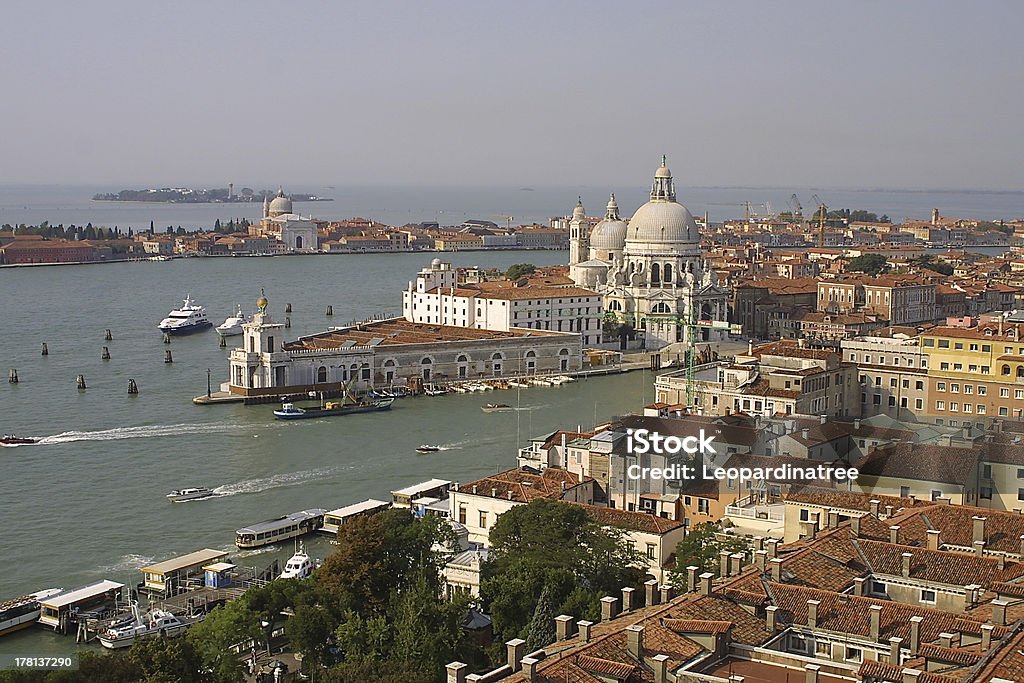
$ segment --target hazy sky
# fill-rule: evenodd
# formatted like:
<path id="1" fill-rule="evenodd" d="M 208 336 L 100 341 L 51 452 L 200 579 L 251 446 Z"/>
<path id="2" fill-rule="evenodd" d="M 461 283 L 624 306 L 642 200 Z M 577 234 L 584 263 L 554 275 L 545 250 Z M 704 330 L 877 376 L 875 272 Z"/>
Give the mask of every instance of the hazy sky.
<path id="1" fill-rule="evenodd" d="M 110 183 L 112 189 L 152 185 L 263 184 L 550 185 L 634 186 L 647 183 L 663 152 L 681 185 L 1020 188 L 1024 185 L 1024 55 L 1019 44 L 1024 2 L 596 2 L 172 2 L 39 3 L 5 1 L 0 46 L 0 183 Z"/>

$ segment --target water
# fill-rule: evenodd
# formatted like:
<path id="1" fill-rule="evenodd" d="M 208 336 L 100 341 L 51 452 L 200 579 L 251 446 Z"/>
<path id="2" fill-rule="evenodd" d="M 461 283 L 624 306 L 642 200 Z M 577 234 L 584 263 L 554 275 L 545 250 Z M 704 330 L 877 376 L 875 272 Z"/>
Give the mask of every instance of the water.
<path id="1" fill-rule="evenodd" d="M 205 393 L 208 367 L 215 386 L 227 376 L 226 349 L 220 349 L 213 331 L 163 342 L 155 324 L 189 292 L 220 322 L 240 302 L 247 311 L 264 286 L 273 316 L 283 318 L 285 303 L 293 303 L 291 336 L 310 333 L 382 310 L 398 310 L 401 287 L 434 255 L 424 254 L 283 257 L 258 259 L 216 258 L 0 270 L 0 291 L 6 308 L 0 320 L 1 369 L 18 368 L 20 384 L 0 383 L 0 430 L 41 438 L 40 444 L 1 448 L 3 493 L 0 497 L 0 599 L 50 587 L 72 587 L 107 577 L 134 586 L 140 579 L 139 566 L 204 547 L 231 550 L 233 560 L 245 566 L 265 566 L 276 555 L 266 551 L 237 552 L 233 547 L 234 529 L 272 516 L 311 507 L 335 508 L 433 477 L 464 481 L 514 466 L 516 439 L 593 422 L 638 408 L 653 397 L 648 372 L 521 390 L 521 412 L 483 413 L 479 407 L 490 400 L 516 404 L 513 391 L 402 399 L 388 412 L 295 422 L 274 421 L 272 406 L 194 406 L 190 398 Z M 74 648 L 74 640 L 36 628 L 0 639 L 0 653 L 59 653 Z M 451 253 L 456 265 L 505 266 L 518 262 L 552 264 L 565 260 L 565 252 Z M 217 498 L 172 505 L 163 498 L 171 489 L 199 485 L 217 487 Z M 422 456 L 413 450 L 421 443 L 439 443 L 447 449 Z M 140 395 L 127 395 L 128 378 L 137 380 Z M 331 547 L 321 540 L 310 549 L 322 556 Z M 89 389 L 79 393 L 74 382 L 83 373 Z M 104 344 L 110 348 L 110 361 L 99 359 Z M 166 348 L 173 352 L 173 364 L 162 362 Z M 334 305 L 333 319 L 323 315 L 327 304 Z M 49 356 L 39 355 L 42 342 L 48 343 Z M 287 558 L 290 545 L 275 552 Z M 108 327 L 114 340 L 103 341 Z"/>
<path id="2" fill-rule="evenodd" d="M 393 225 L 430 221 L 453 226 L 471 218 L 494 221 L 503 226 L 510 215 L 515 223 L 547 223 L 550 217 L 569 214 L 580 195 L 590 215 L 603 215 L 609 192 L 614 191 L 623 215 L 629 215 L 648 198 L 647 178 L 639 178 L 633 187 L 540 187 L 529 191 L 519 188 L 482 188 L 296 187 L 288 189 L 334 198 L 332 202 L 295 204 L 296 211 L 325 219 L 342 219 L 360 216 Z M 697 216 L 707 211 L 712 221 L 743 217 L 747 201 L 755 213 L 764 213 L 766 201 L 776 211 L 786 211 L 791 194 L 797 193 L 808 216 L 815 211 L 811 197 L 816 194 L 831 208 L 862 209 L 890 216 L 895 222 L 905 218 L 930 219 L 932 208 L 939 208 L 941 215 L 996 220 L 1024 217 L 1024 192 L 964 190 L 900 190 L 868 189 L 679 187 L 678 198 Z M 150 204 L 134 202 L 98 202 L 89 200 L 95 193 L 122 190 L 107 186 L 34 186 L 0 185 L 0 224 L 70 224 L 147 229 L 151 220 L 159 231 L 167 227 L 212 228 L 216 219 L 245 218 L 256 220 L 261 214 L 261 204 Z"/>

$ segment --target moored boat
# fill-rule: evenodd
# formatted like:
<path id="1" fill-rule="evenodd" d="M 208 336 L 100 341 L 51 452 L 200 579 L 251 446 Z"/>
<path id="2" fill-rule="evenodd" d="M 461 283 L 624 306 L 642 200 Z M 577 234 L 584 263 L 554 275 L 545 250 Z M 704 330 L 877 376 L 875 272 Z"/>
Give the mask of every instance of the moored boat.
<path id="1" fill-rule="evenodd" d="M 29 626 L 36 622 L 40 615 L 40 600 L 60 593 L 63 589 L 56 588 L 44 590 L 0 603 L 0 636 Z"/>
<path id="2" fill-rule="evenodd" d="M 323 524 L 327 510 L 318 508 L 300 511 L 255 524 L 236 531 L 236 546 L 243 549 L 262 547 L 317 531 Z"/>
<path id="3" fill-rule="evenodd" d="M 198 332 L 213 326 L 207 316 L 205 307 L 196 304 L 189 294 L 180 308 L 172 310 L 158 325 L 159 331 L 172 335 L 184 335 Z"/>
<path id="4" fill-rule="evenodd" d="M 319 406 L 300 407 L 291 402 L 283 403 L 281 409 L 273 411 L 275 418 L 289 420 L 304 419 L 388 410 L 392 407 L 395 400 L 393 397 L 375 399 L 368 401 L 346 404 L 341 402 L 329 401 Z"/>
<path id="5" fill-rule="evenodd" d="M 126 624 L 109 628 L 98 635 L 98 639 L 101 645 L 109 649 L 117 649 L 130 647 L 137 638 L 158 635 L 162 637 L 174 637 L 180 635 L 192 624 L 203 619 L 206 615 L 200 615 L 188 618 L 181 618 L 165 610 L 159 609 L 153 609 L 143 615 L 139 613 L 137 605 L 133 603 L 132 610 L 134 618 Z"/>
<path id="6" fill-rule="evenodd" d="M 225 319 L 223 323 L 215 328 L 217 333 L 222 336 L 235 336 L 243 334 L 242 326 L 247 320 L 241 309 L 241 305 L 237 305 L 237 310 L 235 314 Z"/>
<path id="7" fill-rule="evenodd" d="M 305 551 L 302 543 L 300 542 L 297 551 L 287 562 L 284 569 L 278 578 L 285 579 L 304 579 L 311 575 L 318 565 Z"/>

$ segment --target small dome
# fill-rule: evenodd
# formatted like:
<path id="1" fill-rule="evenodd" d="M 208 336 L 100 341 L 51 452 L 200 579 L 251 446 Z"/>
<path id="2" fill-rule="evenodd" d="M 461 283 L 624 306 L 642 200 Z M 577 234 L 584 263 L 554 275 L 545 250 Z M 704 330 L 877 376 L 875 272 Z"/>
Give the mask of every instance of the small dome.
<path id="1" fill-rule="evenodd" d="M 573 211 L 573 219 L 586 219 L 586 214 L 585 209 L 582 204 L 581 197 L 578 197 L 578 201 Z"/>
<path id="2" fill-rule="evenodd" d="M 657 169 L 655 174 L 655 178 L 671 178 L 672 176 L 670 169 L 667 166 L 667 157 L 663 154 L 661 166 Z"/>
<path id="3" fill-rule="evenodd" d="M 590 235 L 590 247 L 595 249 L 610 250 L 620 250 L 624 248 L 627 231 L 627 224 L 621 220 L 612 220 L 604 219 L 595 226 Z"/>
<path id="4" fill-rule="evenodd" d="M 268 306 L 269 302 L 266 297 L 261 295 L 262 296 L 257 299 L 256 304 L 257 308 L 263 310 Z"/>
<path id="5" fill-rule="evenodd" d="M 442 263 L 440 258 L 434 258 L 431 262 L 431 266 L 436 269 L 441 267 L 441 263 Z"/>

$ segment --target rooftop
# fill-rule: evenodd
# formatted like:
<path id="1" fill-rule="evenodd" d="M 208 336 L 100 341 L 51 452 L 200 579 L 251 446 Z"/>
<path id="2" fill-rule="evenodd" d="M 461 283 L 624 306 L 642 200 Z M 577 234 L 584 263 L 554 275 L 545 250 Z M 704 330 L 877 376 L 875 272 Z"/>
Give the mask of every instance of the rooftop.
<path id="1" fill-rule="evenodd" d="M 363 346 L 388 346 L 448 342 L 525 338 L 563 335 L 568 333 L 539 330 L 521 330 L 499 331 L 410 322 L 401 317 L 383 321 L 363 323 L 352 327 L 338 328 L 285 343 L 282 348 L 287 351 L 332 349 Z"/>

